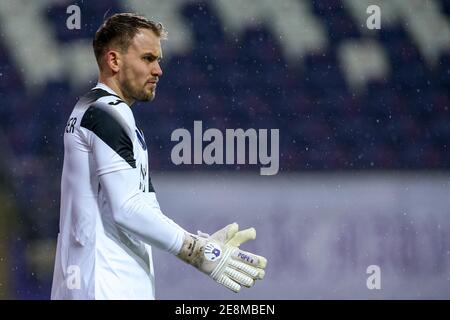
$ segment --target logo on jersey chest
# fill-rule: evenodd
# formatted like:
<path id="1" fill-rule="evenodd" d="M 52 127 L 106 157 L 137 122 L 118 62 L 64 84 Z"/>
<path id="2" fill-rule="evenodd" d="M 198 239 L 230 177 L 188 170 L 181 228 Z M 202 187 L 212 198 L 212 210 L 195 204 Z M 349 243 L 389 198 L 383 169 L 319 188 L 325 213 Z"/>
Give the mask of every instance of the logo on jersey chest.
<path id="1" fill-rule="evenodd" d="M 141 192 L 146 192 L 147 187 L 146 189 L 147 183 L 146 185 L 147 180 L 148 168 L 147 166 L 142 166 L 144 165 L 140 164 L 140 177 L 139 190 L 143 191 Z"/>
<path id="2" fill-rule="evenodd" d="M 147 148 L 143 135 L 136 129 L 135 132 L 139 142 L 143 149 L 144 150 L 148 149 Z"/>

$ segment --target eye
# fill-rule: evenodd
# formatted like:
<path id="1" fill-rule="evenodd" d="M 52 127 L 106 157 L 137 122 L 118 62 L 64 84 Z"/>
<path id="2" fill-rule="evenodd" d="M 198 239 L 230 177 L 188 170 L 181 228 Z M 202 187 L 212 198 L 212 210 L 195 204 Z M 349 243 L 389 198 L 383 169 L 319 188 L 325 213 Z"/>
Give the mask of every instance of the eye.
<path id="1" fill-rule="evenodd" d="M 162 58 L 157 56 L 150 55 L 146 55 L 142 57 L 142 59 L 150 63 L 156 61 L 159 63 L 160 63 Z"/>

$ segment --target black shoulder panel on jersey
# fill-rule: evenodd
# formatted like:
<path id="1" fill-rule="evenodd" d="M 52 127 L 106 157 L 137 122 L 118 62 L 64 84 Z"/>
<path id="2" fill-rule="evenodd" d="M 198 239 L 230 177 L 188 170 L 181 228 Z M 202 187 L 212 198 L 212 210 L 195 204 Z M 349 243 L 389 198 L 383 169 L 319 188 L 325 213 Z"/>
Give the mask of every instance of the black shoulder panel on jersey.
<path id="1" fill-rule="evenodd" d="M 109 113 L 98 105 L 95 104 L 90 106 L 84 114 L 80 124 L 83 127 L 91 131 L 125 160 L 132 168 L 136 168 L 136 161 L 134 157 L 132 141 L 120 123 Z"/>
<path id="2" fill-rule="evenodd" d="M 108 96 L 113 96 L 119 99 L 121 103 L 122 102 L 123 102 L 121 98 L 118 96 L 114 94 L 112 94 L 100 88 L 95 88 L 90 91 L 82 97 L 84 103 L 89 104 L 90 104 L 103 97 Z"/>

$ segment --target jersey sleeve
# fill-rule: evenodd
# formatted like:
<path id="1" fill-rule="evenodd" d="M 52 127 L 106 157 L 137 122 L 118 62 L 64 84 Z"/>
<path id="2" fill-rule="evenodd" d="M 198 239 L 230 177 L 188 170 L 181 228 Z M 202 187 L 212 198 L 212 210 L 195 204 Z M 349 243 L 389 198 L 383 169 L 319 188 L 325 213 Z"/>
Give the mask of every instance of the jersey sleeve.
<path id="1" fill-rule="evenodd" d="M 178 254 L 182 245 L 186 231 L 162 213 L 154 196 L 146 197 L 146 193 L 141 192 L 135 183 L 137 174 L 136 170 L 122 170 L 102 175 L 99 179 L 111 208 L 112 215 L 118 227 L 134 235 L 142 241 L 148 244 L 159 248 L 173 254 Z"/>
<path id="2" fill-rule="evenodd" d="M 93 154 L 93 158 L 95 162 L 96 172 L 98 176 L 115 171 L 132 168 L 136 168 L 136 162 L 133 150 L 133 144 L 130 136 L 128 127 L 124 120 L 109 106 L 103 103 L 96 103 L 90 106 L 83 115 L 80 126 L 85 129 L 84 131 L 87 142 Z"/>

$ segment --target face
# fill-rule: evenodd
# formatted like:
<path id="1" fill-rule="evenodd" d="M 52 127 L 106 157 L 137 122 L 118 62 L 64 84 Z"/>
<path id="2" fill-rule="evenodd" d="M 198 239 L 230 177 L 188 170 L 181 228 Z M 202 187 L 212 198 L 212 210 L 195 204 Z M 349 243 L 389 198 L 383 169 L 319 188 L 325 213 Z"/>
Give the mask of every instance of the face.
<path id="1" fill-rule="evenodd" d="M 119 63 L 120 68 L 117 74 L 120 88 L 126 100 L 131 101 L 149 101 L 154 100 L 157 83 L 162 74 L 162 70 L 159 63 L 162 57 L 162 52 L 160 39 L 152 30 L 146 29 L 141 29 L 132 40 L 127 52 L 121 54 L 122 58 Z"/>

